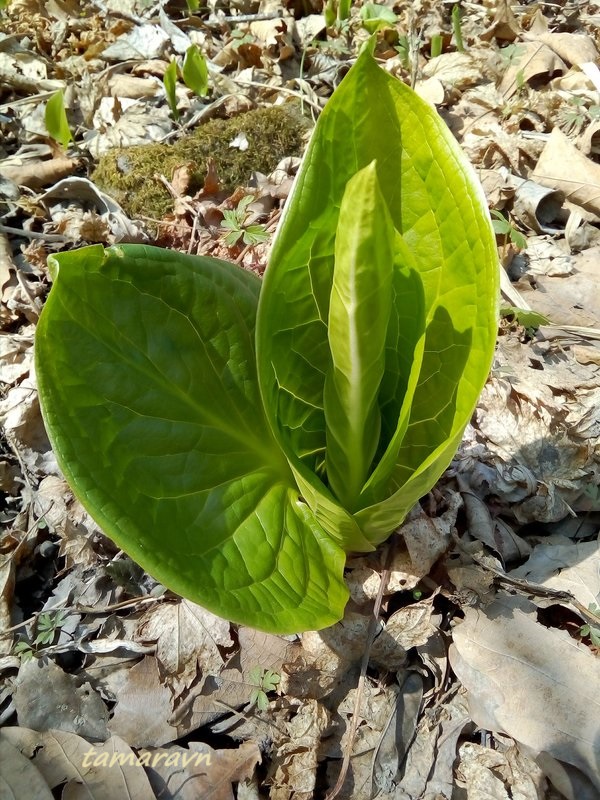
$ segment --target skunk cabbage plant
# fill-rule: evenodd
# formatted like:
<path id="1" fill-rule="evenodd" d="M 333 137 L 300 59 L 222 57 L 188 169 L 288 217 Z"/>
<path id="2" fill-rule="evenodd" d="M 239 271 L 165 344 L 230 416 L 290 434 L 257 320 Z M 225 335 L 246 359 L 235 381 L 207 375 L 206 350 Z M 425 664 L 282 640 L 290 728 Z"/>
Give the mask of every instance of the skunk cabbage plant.
<path id="1" fill-rule="evenodd" d="M 109 537 L 168 588 L 231 620 L 280 633 L 322 628 L 341 618 L 348 595 L 343 576 L 346 553 L 371 551 L 396 529 L 412 506 L 432 487 L 454 455 L 489 370 L 496 334 L 497 257 L 485 200 L 465 157 L 436 113 L 406 86 L 380 69 L 366 49 L 337 89 L 319 119 L 276 235 L 264 280 L 228 262 L 135 245 L 89 247 L 49 258 L 54 284 L 42 314 L 36 335 L 36 366 L 43 417 L 59 463 L 74 492 Z"/>

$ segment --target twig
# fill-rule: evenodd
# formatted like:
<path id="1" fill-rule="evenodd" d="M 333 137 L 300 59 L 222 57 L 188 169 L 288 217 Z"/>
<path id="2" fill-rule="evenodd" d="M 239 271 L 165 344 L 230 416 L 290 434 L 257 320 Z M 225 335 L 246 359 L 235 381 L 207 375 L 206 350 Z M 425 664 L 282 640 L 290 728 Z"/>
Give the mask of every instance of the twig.
<path id="1" fill-rule="evenodd" d="M 298 98 L 309 105 L 314 109 L 320 113 L 323 110 L 321 106 L 313 101 L 308 99 L 304 94 L 296 90 L 290 89 L 286 87 L 278 87 L 256 81 L 238 81 L 235 82 L 241 87 L 252 87 L 265 89 L 274 92 L 279 92 L 293 96 Z"/>
<path id="2" fill-rule="evenodd" d="M 47 234 L 34 231 L 29 231 L 0 224 L 0 232 L 32 239 L 39 239 L 51 242 L 59 242 L 63 243 L 68 242 L 75 242 L 75 240 L 71 238 L 56 234 Z"/>
<path id="3" fill-rule="evenodd" d="M 164 598 L 160 597 L 142 596 L 102 607 L 81 605 L 75 604 L 70 606 L 64 605 L 65 597 L 54 605 L 37 612 L 29 618 L 11 627 L 0 632 L 0 639 L 8 636 L 12 633 L 25 627 L 30 624 L 35 622 L 40 615 L 58 610 L 62 610 L 70 613 L 79 614 L 83 613 L 88 614 L 101 615 L 105 613 L 131 606 L 144 605 L 149 603 L 162 601 Z"/>
<path id="4" fill-rule="evenodd" d="M 582 617 L 590 624 L 596 625 L 600 624 L 600 616 L 584 606 L 570 591 L 555 589 L 510 576 L 468 549 L 456 534 L 453 538 L 458 549 L 472 559 L 472 561 L 493 575 L 495 583 L 508 591 L 518 592 L 530 597 L 550 598 L 572 605 Z"/>
<path id="5" fill-rule="evenodd" d="M 279 13 L 272 12 L 270 13 L 260 13 L 235 16 L 231 15 L 219 17 L 214 19 L 205 20 L 204 23 L 210 26 L 216 26 L 222 24 L 223 22 L 246 23 L 250 23 L 260 21 L 266 21 L 276 19 L 280 19 L 282 15 Z"/>

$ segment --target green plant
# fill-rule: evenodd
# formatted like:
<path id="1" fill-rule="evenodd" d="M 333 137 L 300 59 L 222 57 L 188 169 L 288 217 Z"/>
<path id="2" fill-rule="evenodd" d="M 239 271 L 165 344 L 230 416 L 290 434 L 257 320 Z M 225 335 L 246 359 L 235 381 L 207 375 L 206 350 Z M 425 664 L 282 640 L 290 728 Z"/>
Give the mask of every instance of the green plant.
<path id="1" fill-rule="evenodd" d="M 73 138 L 67 119 L 64 102 L 64 94 L 62 90 L 59 90 L 50 97 L 47 102 L 45 112 L 45 122 L 46 128 L 51 138 L 58 142 L 65 149 Z"/>
<path id="2" fill-rule="evenodd" d="M 331 27 L 337 24 L 340 28 L 350 17 L 351 4 L 352 0 L 327 0 L 323 10 L 325 23 L 327 27 Z"/>
<path id="3" fill-rule="evenodd" d="M 361 7 L 360 14 L 362 25 L 367 31 L 373 34 L 379 30 L 392 27 L 398 22 L 398 17 L 389 7 L 373 3 L 366 3 Z"/>
<path id="4" fill-rule="evenodd" d="M 578 135 L 586 124 L 600 118 L 600 107 L 596 105 L 586 107 L 584 98 L 577 96 L 570 97 L 567 105 L 561 104 L 557 117 L 558 123 L 563 131 L 568 135 Z"/>
<path id="5" fill-rule="evenodd" d="M 12 649 L 13 654 L 19 656 L 24 662 L 33 657 L 38 651 L 49 645 L 53 644 L 56 635 L 65 623 L 68 617 L 68 612 L 59 610 L 40 613 L 35 624 L 36 635 L 32 643 L 26 639 L 19 639 L 14 645 Z"/>
<path id="6" fill-rule="evenodd" d="M 19 657 L 23 663 L 24 662 L 28 661 L 35 656 L 35 652 L 30 642 L 24 639 L 19 639 L 12 648 L 12 654 Z"/>
<path id="7" fill-rule="evenodd" d="M 62 611 L 44 612 L 38 616 L 36 624 L 36 636 L 33 642 L 33 646 L 40 645 L 45 646 L 53 643 L 56 634 L 65 623 L 68 617 L 68 612 Z"/>
<path id="8" fill-rule="evenodd" d="M 199 49 L 196 45 L 191 45 L 186 51 L 183 63 L 182 72 L 182 76 L 185 84 L 196 94 L 200 96 L 205 96 L 208 92 L 208 69 L 206 61 Z"/>
<path id="9" fill-rule="evenodd" d="M 177 101 L 176 90 L 178 70 L 177 64 L 175 60 L 172 60 L 169 64 L 164 73 L 163 80 L 163 84 L 168 104 L 175 121 L 178 121 L 180 115 L 177 106 Z"/>
<path id="10" fill-rule="evenodd" d="M 221 227 L 229 231 L 224 237 L 224 241 L 228 246 L 233 247 L 242 239 L 243 243 L 247 245 L 254 245 L 268 240 L 269 236 L 264 225 L 256 223 L 246 224 L 249 216 L 248 207 L 254 200 L 253 195 L 247 195 L 241 199 L 235 209 L 223 211 L 224 219 L 221 223 Z"/>
<path id="11" fill-rule="evenodd" d="M 451 14 L 453 31 L 456 48 L 458 52 L 463 52 L 465 51 L 462 33 L 462 28 L 460 8 L 459 5 L 455 5 L 452 10 Z"/>
<path id="12" fill-rule="evenodd" d="M 343 577 L 346 552 L 372 550 L 395 530 L 418 499 L 428 492 L 452 458 L 485 381 L 492 358 L 497 324 L 498 263 L 485 197 L 460 149 L 434 110 L 400 82 L 379 68 L 367 48 L 341 83 L 319 119 L 276 235 L 264 281 L 228 262 L 135 245 L 90 247 L 49 257 L 54 284 L 37 327 L 36 368 L 43 416 L 59 463 L 75 493 L 111 538 L 163 584 L 230 619 L 278 633 L 326 627 L 342 617 L 348 593 Z"/>
<path id="13" fill-rule="evenodd" d="M 493 208 L 491 212 L 493 229 L 496 234 L 504 237 L 503 248 L 505 249 L 509 241 L 518 249 L 523 250 L 527 248 L 527 240 L 525 236 L 517 230 L 508 218 L 500 211 Z"/>
<path id="14" fill-rule="evenodd" d="M 281 679 L 279 674 L 271 670 L 267 669 L 263 670 L 260 666 L 256 666 L 249 672 L 249 680 L 254 686 L 251 692 L 250 699 L 250 706 L 256 705 L 259 710 L 267 711 L 269 703 L 267 693 L 276 690 Z"/>
<path id="15" fill-rule="evenodd" d="M 600 648 L 600 626 L 596 626 L 589 624 L 584 624 L 579 630 L 581 637 L 589 637 L 591 642 L 595 647 Z M 588 610 L 597 617 L 600 617 L 600 608 L 597 604 L 593 603 L 588 606 Z"/>
<path id="16" fill-rule="evenodd" d="M 256 39 L 248 30 L 234 29 L 229 36 L 231 36 L 229 44 L 237 51 L 242 45 L 256 43 Z"/>
<path id="17" fill-rule="evenodd" d="M 432 35 L 430 45 L 430 57 L 435 58 L 441 55 L 443 47 L 443 38 L 440 34 Z"/>
<path id="18" fill-rule="evenodd" d="M 409 37 L 405 35 L 399 35 L 398 43 L 395 48 L 400 58 L 402 66 L 406 70 L 410 69 L 411 61 L 411 47 Z"/>
<path id="19" fill-rule="evenodd" d="M 513 319 L 524 328 L 530 336 L 542 325 L 550 324 L 550 320 L 542 314 L 531 310 L 519 308 L 512 306 L 505 306 L 500 309 L 500 317 Z"/>
<path id="20" fill-rule="evenodd" d="M 510 67 L 518 65 L 522 57 L 526 52 L 526 48 L 521 44 L 510 44 L 500 49 L 499 53 L 504 69 L 508 69 Z"/>

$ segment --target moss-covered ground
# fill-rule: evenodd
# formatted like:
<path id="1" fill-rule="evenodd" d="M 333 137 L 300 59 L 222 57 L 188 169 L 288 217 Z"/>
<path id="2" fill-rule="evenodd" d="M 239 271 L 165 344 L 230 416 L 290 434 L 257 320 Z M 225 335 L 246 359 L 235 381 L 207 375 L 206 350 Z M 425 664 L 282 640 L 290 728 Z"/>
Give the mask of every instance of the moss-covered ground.
<path id="1" fill-rule="evenodd" d="M 270 173 L 281 159 L 287 156 L 301 155 L 308 124 L 295 105 L 261 107 L 227 120 L 216 119 L 207 122 L 174 143 L 133 146 L 113 149 L 101 157 L 92 177 L 93 181 L 122 205 L 128 216 L 160 219 L 173 207 L 173 198 L 157 176 L 162 175 L 170 181 L 174 169 L 183 164 L 191 165 L 192 175 L 190 189 L 192 194 L 202 188 L 207 171 L 208 160 L 213 159 L 221 188 L 232 190 L 237 186 L 245 185 L 254 171 Z M 243 132 L 249 145 L 244 151 L 230 143 Z"/>

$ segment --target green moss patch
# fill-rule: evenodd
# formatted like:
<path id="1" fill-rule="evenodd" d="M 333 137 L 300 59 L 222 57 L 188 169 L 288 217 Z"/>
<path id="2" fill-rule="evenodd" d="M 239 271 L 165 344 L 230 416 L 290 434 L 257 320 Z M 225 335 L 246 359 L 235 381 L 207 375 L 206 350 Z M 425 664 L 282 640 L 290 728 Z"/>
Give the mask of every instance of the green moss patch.
<path id="1" fill-rule="evenodd" d="M 174 168 L 184 164 L 192 164 L 191 194 L 201 189 L 205 179 L 208 159 L 213 158 L 222 188 L 230 190 L 247 183 L 253 171 L 270 173 L 281 159 L 287 156 L 301 155 L 303 148 L 303 135 L 308 125 L 295 107 L 272 106 L 247 112 L 228 120 L 212 120 L 200 126 L 192 133 L 183 137 L 175 143 L 142 145 L 114 149 L 101 157 L 92 176 L 94 182 L 121 204 L 130 218 L 145 217 L 160 219 L 173 208 L 173 199 L 156 175 L 161 173 L 170 181 Z M 230 142 L 243 132 L 249 146 L 245 151 L 230 146 Z"/>

